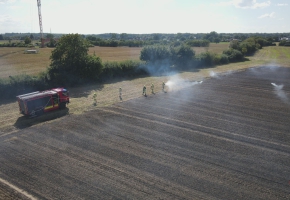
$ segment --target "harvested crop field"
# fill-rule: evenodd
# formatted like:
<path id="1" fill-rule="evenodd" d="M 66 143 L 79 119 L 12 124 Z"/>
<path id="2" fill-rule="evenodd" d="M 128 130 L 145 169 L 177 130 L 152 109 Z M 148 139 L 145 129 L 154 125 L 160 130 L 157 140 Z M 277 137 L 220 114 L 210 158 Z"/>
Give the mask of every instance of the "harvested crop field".
<path id="1" fill-rule="evenodd" d="M 0 178 L 21 189 L 18 195 L 32 196 L 38 199 L 264 199 L 290 199 L 290 99 L 290 69 L 279 67 L 259 67 L 240 72 L 217 75 L 200 83 L 183 80 L 172 81 L 175 89 L 165 93 L 157 93 L 105 107 L 101 107 L 88 111 L 81 115 L 67 115 L 50 123 L 45 123 L 0 135 Z M 5 190 L 6 184 L 2 182 L 0 186 L 0 199 L 13 189 Z M 12 194 L 17 196 L 17 190 Z"/>

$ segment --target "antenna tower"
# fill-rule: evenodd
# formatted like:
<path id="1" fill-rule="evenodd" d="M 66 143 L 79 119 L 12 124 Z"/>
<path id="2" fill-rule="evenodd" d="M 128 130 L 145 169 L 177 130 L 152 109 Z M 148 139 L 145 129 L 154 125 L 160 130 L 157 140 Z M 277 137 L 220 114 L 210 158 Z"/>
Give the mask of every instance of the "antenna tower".
<path id="1" fill-rule="evenodd" d="M 41 7 L 41 1 L 39 0 L 37 0 L 38 11 L 39 19 L 40 32 L 41 38 L 41 48 L 45 47 L 44 46 L 43 31 L 42 22 Z"/>

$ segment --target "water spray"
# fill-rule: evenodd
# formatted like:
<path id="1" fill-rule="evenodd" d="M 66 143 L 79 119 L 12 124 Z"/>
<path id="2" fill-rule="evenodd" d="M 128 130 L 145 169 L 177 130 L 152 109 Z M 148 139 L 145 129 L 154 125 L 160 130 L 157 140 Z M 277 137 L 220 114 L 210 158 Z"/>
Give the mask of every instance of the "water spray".
<path id="1" fill-rule="evenodd" d="M 168 81 L 165 84 L 166 87 L 170 90 L 183 88 L 188 87 L 199 84 L 202 84 L 203 81 L 192 81 L 186 80 L 178 77 L 174 77 L 172 78 Z"/>
<path id="2" fill-rule="evenodd" d="M 286 103 L 289 103 L 289 99 L 287 95 L 283 89 L 284 85 L 283 84 L 279 85 L 278 85 L 274 83 L 270 83 L 274 86 L 275 92 L 275 93 L 280 99 Z"/>
<path id="3" fill-rule="evenodd" d="M 270 83 L 276 88 L 274 89 L 279 89 L 279 90 L 283 89 L 284 85 L 283 84 L 279 85 L 278 85 L 274 83 Z"/>

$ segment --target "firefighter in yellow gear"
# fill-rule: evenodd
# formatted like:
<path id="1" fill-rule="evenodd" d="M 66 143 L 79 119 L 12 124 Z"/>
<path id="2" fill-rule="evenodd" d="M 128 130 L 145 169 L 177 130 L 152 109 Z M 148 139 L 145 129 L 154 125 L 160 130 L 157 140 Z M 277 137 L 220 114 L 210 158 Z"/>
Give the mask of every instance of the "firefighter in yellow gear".
<path id="1" fill-rule="evenodd" d="M 154 84 L 152 82 L 151 87 L 151 91 L 153 95 L 154 93 Z"/>
<path id="2" fill-rule="evenodd" d="M 144 84 L 143 88 L 143 92 L 142 95 L 147 96 L 146 93 L 146 86 Z"/>
<path id="3" fill-rule="evenodd" d="M 94 106 L 96 106 L 97 102 L 97 94 L 95 92 L 93 96 L 94 104 L 93 102 Z"/>
<path id="4" fill-rule="evenodd" d="M 122 88 L 120 86 L 119 91 L 119 96 L 121 102 L 122 100 Z"/>

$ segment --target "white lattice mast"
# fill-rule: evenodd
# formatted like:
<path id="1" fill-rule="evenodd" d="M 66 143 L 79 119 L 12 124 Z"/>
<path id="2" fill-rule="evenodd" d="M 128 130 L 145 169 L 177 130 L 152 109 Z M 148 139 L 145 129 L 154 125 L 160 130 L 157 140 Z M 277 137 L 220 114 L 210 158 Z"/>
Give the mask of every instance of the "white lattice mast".
<path id="1" fill-rule="evenodd" d="M 37 0 L 38 11 L 39 19 L 40 32 L 41 38 L 41 46 L 43 49 L 44 45 L 43 32 L 42 22 L 41 7 L 41 1 L 39 0 Z"/>

